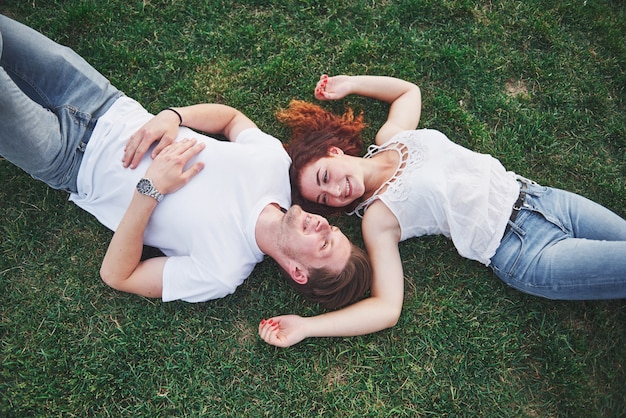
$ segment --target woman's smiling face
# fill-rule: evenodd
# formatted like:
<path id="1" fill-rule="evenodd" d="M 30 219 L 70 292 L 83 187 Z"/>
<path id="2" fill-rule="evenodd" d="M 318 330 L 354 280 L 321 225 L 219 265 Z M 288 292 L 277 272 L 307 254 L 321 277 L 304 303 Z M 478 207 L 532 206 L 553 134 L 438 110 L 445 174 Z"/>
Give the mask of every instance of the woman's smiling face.
<path id="1" fill-rule="evenodd" d="M 347 206 L 364 194 L 363 180 L 355 176 L 354 166 L 350 162 L 350 157 L 345 155 L 340 151 L 334 153 L 332 149 L 329 155 L 309 164 L 302 169 L 300 174 L 300 190 L 304 198 L 312 202 L 333 207 L 342 207 Z"/>

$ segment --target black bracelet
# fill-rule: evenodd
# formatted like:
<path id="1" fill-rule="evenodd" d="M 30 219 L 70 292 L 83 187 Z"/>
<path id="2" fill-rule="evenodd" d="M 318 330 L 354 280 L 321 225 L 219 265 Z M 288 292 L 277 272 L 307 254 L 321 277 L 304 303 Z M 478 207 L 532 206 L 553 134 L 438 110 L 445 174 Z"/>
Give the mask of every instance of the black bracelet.
<path id="1" fill-rule="evenodd" d="M 179 126 L 182 126 L 183 122 L 183 119 L 180 113 L 174 109 L 172 108 L 167 108 L 163 110 L 168 110 L 173 112 L 178 116 L 179 120 L 180 121 Z"/>

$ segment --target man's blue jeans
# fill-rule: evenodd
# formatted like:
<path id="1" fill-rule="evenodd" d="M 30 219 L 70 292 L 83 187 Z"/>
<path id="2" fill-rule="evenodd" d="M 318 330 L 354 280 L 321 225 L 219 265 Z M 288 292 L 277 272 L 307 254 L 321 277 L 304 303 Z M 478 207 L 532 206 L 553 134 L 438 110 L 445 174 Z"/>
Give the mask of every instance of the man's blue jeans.
<path id="1" fill-rule="evenodd" d="M 76 192 L 76 180 L 84 149 L 97 120 L 122 94 L 109 81 L 69 48 L 59 45 L 36 31 L 0 14 L 0 155 L 38 179 L 58 189 Z"/>
<path id="2" fill-rule="evenodd" d="M 607 209 L 581 196 L 557 189 L 545 187 L 533 183 L 528 185 L 528 193 L 524 205 L 491 261 L 490 266 L 497 276 L 512 287 L 527 293 L 552 299 L 581 300 L 626 298 L 626 221 Z"/>

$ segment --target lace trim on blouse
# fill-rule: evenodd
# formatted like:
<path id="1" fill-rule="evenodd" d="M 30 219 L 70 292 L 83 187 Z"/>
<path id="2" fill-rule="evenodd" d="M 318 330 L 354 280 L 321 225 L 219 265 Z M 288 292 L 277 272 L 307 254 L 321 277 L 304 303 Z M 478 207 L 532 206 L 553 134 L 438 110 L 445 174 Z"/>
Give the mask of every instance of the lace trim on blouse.
<path id="1" fill-rule="evenodd" d="M 366 155 L 362 158 L 371 158 L 375 155 L 387 150 L 395 150 L 399 156 L 398 166 L 393 176 L 383 183 L 369 198 L 358 204 L 354 210 L 348 213 L 349 216 L 355 214 L 360 218 L 362 218 L 366 210 L 374 201 L 380 197 L 382 190 L 392 201 L 400 201 L 407 198 L 408 191 L 403 182 L 402 176 L 405 172 L 409 172 L 421 166 L 424 162 L 426 158 L 427 150 L 425 146 L 413 140 L 413 135 L 415 131 L 408 131 L 399 134 L 395 137 L 394 142 L 388 143 L 382 146 L 374 145 L 369 145 Z"/>

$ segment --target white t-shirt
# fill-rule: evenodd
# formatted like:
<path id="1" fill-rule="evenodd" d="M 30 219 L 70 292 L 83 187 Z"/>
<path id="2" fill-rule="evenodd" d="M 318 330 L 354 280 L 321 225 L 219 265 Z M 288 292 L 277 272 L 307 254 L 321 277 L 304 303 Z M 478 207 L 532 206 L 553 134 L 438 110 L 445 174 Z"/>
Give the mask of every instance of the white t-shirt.
<path id="1" fill-rule="evenodd" d="M 205 163 L 205 168 L 186 185 L 175 193 L 165 196 L 155 209 L 144 234 L 144 244 L 156 247 L 169 257 L 164 269 L 162 300 L 167 301 L 179 299 L 190 302 L 197 302 L 220 298 L 232 293 L 250 274 L 255 266 L 264 257 L 255 240 L 255 227 L 259 214 L 266 205 L 274 203 L 287 208 L 291 203 L 288 171 L 291 161 L 279 140 L 256 129 L 247 129 L 236 138 L 236 142 L 220 141 L 197 133 L 187 128 L 180 128 L 178 139 L 195 138 L 206 143 L 206 148 L 195 158 Z M 93 215 L 104 225 L 113 231 L 117 228 L 129 204 L 137 183 L 152 161 L 148 152 L 136 169 L 123 168 L 121 161 L 124 147 L 131 135 L 153 117 L 137 102 L 127 97 L 118 100 L 98 122 L 90 139 L 78 176 L 78 193 L 70 196 L 70 200 Z"/>
<path id="2" fill-rule="evenodd" d="M 379 147 L 371 146 L 365 159 L 386 150 L 400 153 L 399 169 L 386 185 L 386 189 L 361 203 L 355 212 L 360 216 L 375 199 L 380 199 L 395 215 L 401 228 L 401 240 L 424 235 L 444 235 L 452 240 L 460 255 L 488 265 L 500 243 L 514 204 L 520 192 L 515 173 L 505 170 L 498 160 L 489 155 L 474 152 L 450 141 L 444 134 L 435 130 L 423 129 L 399 133 Z"/>

